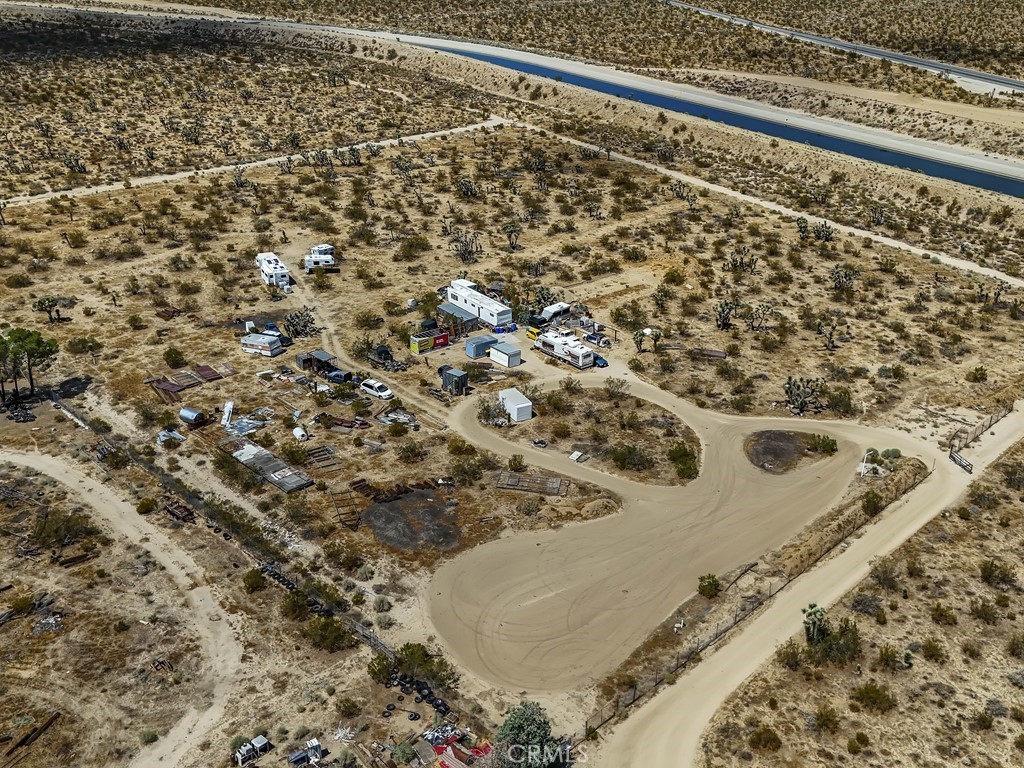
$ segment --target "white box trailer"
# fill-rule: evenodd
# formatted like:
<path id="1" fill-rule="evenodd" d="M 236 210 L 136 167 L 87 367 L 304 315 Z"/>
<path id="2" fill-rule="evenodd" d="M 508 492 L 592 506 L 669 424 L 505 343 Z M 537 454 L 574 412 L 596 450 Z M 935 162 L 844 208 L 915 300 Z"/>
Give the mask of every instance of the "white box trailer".
<path id="1" fill-rule="evenodd" d="M 499 403 L 505 410 L 512 422 L 523 422 L 533 417 L 532 402 L 522 393 L 518 389 L 511 388 L 499 391 L 498 396 Z"/>
<path id="2" fill-rule="evenodd" d="M 264 334 L 250 334 L 245 336 L 241 340 L 241 346 L 243 351 L 250 354 L 256 354 L 271 357 L 281 354 L 285 351 L 279 336 Z"/>
<path id="3" fill-rule="evenodd" d="M 335 247 L 328 244 L 321 244 L 312 246 L 309 253 L 304 257 L 303 266 L 307 275 L 311 273 L 317 268 L 321 268 L 328 269 L 336 266 L 335 253 Z"/>
<path id="4" fill-rule="evenodd" d="M 463 279 L 451 280 L 451 285 L 447 289 L 447 297 L 449 302 L 460 308 L 468 311 L 484 323 L 493 327 L 510 324 L 512 320 L 512 312 L 511 308 L 492 298 L 476 290 L 476 284 L 471 281 Z"/>
<path id="5" fill-rule="evenodd" d="M 564 329 L 541 333 L 534 342 L 534 347 L 544 353 L 570 364 L 582 370 L 594 366 L 594 352 L 577 338 L 572 330 Z"/>
<path id="6" fill-rule="evenodd" d="M 277 255 L 271 252 L 267 252 L 257 254 L 256 259 L 256 266 L 260 269 L 261 277 L 264 283 L 268 285 L 283 288 L 290 286 L 291 280 L 290 272 L 286 266 Z"/>
<path id="7" fill-rule="evenodd" d="M 514 345 L 503 342 L 489 347 L 488 352 L 489 359 L 499 365 L 510 368 L 522 364 L 522 353 L 520 349 Z"/>

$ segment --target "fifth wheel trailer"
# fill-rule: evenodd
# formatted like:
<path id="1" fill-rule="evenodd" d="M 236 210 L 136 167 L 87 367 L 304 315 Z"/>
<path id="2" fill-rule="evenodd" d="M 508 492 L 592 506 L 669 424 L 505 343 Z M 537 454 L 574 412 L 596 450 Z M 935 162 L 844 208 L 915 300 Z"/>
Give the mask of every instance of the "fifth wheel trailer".
<path id="1" fill-rule="evenodd" d="M 594 364 L 594 354 L 592 349 L 581 343 L 572 330 L 564 329 L 541 333 L 534 342 L 534 347 L 540 351 L 580 369 L 591 368 Z"/>

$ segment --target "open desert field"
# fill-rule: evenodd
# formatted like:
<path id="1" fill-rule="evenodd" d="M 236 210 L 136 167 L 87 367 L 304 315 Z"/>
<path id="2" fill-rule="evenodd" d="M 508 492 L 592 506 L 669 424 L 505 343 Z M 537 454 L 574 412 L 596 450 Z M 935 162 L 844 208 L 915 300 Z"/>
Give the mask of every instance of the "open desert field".
<path id="1" fill-rule="evenodd" d="M 386 63 L 368 64 L 344 55 L 332 56 L 329 66 L 314 52 L 284 49 L 264 50 L 210 40 L 142 36 L 123 30 L 51 24 L 41 27 L 5 18 L 0 24 L 0 97 L 5 105 L 0 123 L 4 170 L 0 193 L 6 198 L 74 187 L 123 183 L 131 179 L 213 167 L 227 167 L 266 158 L 324 152 L 345 145 L 429 131 L 467 121 L 465 104 Z"/>
<path id="2" fill-rule="evenodd" d="M 1017 764 L 1024 749 L 1024 699 L 1021 695 L 1018 566 L 1015 529 L 1020 523 L 1019 491 L 1022 450 L 1020 442 L 1004 458 L 976 480 L 958 503 L 945 509 L 899 549 L 874 563 L 868 577 L 827 611 L 828 636 L 804 637 L 800 615 L 793 616 L 794 637 L 779 647 L 775 659 L 742 686 L 719 713 L 707 734 L 704 766 L 742 765 L 752 760 L 763 765 L 787 765 L 797 758 L 805 765 L 833 765 L 838 760 L 881 760 L 889 764 L 938 765 L 948 761 L 1009 765 Z"/>
<path id="3" fill-rule="evenodd" d="M 1024 204 L 1012 198 L 839 156 L 422 48 L 339 33 L 190 20 L 68 15 L 59 23 L 3 15 L 7 201 L 0 211 L 0 515 L 0 615 L 0 746 L 22 764 L 230 765 L 250 741 L 279 762 L 319 739 L 339 766 L 419 765 L 436 759 L 426 729 L 456 724 L 477 765 L 504 768 L 525 716 L 549 746 L 564 735 L 621 768 L 643 728 L 668 722 L 658 699 L 680 697 L 681 685 L 631 709 L 664 682 L 695 679 L 690 704 L 703 716 L 767 656 L 751 652 L 750 628 L 790 629 L 778 612 L 824 573 L 833 592 L 943 509 L 906 551 L 869 565 L 873 583 L 828 612 L 834 638 L 852 637 L 845 618 L 861 611 L 862 655 L 820 661 L 815 642 L 737 692 L 712 734 L 709 766 L 761 760 L 782 765 L 841 752 L 907 760 L 932 748 L 893 743 L 868 713 L 884 696 L 872 688 L 853 709 L 835 702 L 870 678 L 888 685 L 899 709 L 935 696 L 984 737 L 1006 736 L 990 753 L 1010 763 L 1012 690 L 953 657 L 971 638 L 939 635 L 986 621 L 985 649 L 1013 646 L 1012 495 L 1020 425 Z M 730 28 L 723 48 L 705 20 L 663 50 L 639 33 L 667 36 L 678 13 L 659 3 L 615 2 L 467 6 L 442 16 L 430 5 L 265 8 L 267 13 L 451 33 L 576 54 L 602 34 L 595 19 L 632 20 L 638 35 L 616 51 L 594 45 L 593 58 L 638 68 L 730 66 L 787 76 L 832 54 Z M 577 369 L 534 347 L 531 315 L 564 301 L 566 334 L 597 346 L 601 366 Z M 821 695 L 835 717 L 827 745 L 788 689 L 822 684 Z M 451 308 L 468 280 L 509 318 L 483 324 Z M 1001 705 L 987 719 L 953 695 L 992 684 Z M 521 364 L 470 351 L 486 331 L 521 351 Z M 905 683 L 927 664 L 954 671 L 956 691 Z M 996 413 L 1007 416 L 964 450 L 955 435 Z M 954 732 L 938 757 L 981 753 Z M 982 587 L 964 548 L 985 546 Z M 698 717 L 678 731 L 680 747 L 697 746 Z M 1001 136 L 979 130 L 971 140 L 1013 143 L 1012 118 Z M 718 662 L 747 648 L 717 689 Z M 507 404 L 512 387 L 529 400 L 528 415 Z M 843 84 L 878 87 L 867 67 Z M 974 460 L 981 478 L 970 489 L 962 465 Z M 319 245 L 333 247 L 333 263 L 312 262 Z M 272 280 L 270 251 L 291 274 Z M 651 756 L 660 767 L 672 752 L 658 741 Z"/>
<path id="4" fill-rule="evenodd" d="M 200 6 L 222 6 L 243 13 L 340 24 L 383 30 L 398 30 L 497 42 L 504 45 L 548 51 L 573 57 L 631 67 L 710 67 L 798 75 L 883 88 L 888 87 L 956 99 L 973 97 L 938 77 L 901 67 L 890 67 L 865 59 L 851 60 L 818 47 L 751 30 L 739 29 L 723 21 L 676 9 L 659 0 L 581 0 L 484 3 L 479 0 L 466 0 L 440 5 L 434 0 L 415 0 L 398 4 L 371 3 L 360 0 L 327 3 L 305 0 L 299 3 L 255 2 L 251 0 L 226 0 L 220 3 L 195 3 Z"/>
<path id="5" fill-rule="evenodd" d="M 839 39 L 859 42 L 1015 77 L 1020 77 L 1024 45 L 1016 22 L 1020 13 L 1019 4 L 1013 0 L 970 0 L 954 3 L 932 0 L 928 2 L 901 0 L 893 3 L 862 0 L 852 4 L 829 0 L 822 2 L 781 2 L 774 0 L 707 0 L 697 5 L 789 28 L 812 32 Z"/>

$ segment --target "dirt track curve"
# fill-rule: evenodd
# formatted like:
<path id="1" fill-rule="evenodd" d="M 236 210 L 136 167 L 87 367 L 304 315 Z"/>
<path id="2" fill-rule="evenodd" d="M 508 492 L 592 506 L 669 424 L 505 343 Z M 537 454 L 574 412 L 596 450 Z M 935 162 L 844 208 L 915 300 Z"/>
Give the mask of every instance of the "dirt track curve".
<path id="1" fill-rule="evenodd" d="M 606 768 L 684 768 L 699 765 L 704 729 L 731 693 L 771 657 L 776 647 L 800 629 L 800 608 L 812 602 L 831 606 L 868 574 L 871 560 L 891 552 L 964 492 L 973 476 L 963 473 L 944 457 L 928 481 L 886 511 L 842 552 L 805 574 L 776 596 L 769 608 L 749 621 L 721 647 L 671 686 L 664 689 L 611 731 L 591 762 Z M 967 451 L 977 473 L 992 463 L 1024 433 L 1024 412 L 1018 409 L 1001 421 L 978 444 Z"/>
<path id="2" fill-rule="evenodd" d="M 431 581 L 429 610 L 434 625 L 460 664 L 505 689 L 544 692 L 565 691 L 601 677 L 612 669 L 694 591 L 699 574 L 728 570 L 784 543 L 841 497 L 866 446 L 895 447 L 938 468 L 922 488 L 937 488 L 955 471 L 939 449 L 901 432 L 844 422 L 817 422 L 809 419 L 735 417 L 704 410 L 646 383 L 619 367 L 611 370 L 630 381 L 631 393 L 668 409 L 696 431 L 703 445 L 701 476 L 684 488 L 642 485 L 576 463 L 551 449 L 537 450 L 512 443 L 477 423 L 474 400 L 468 400 L 450 414 L 449 425 L 475 444 L 504 456 L 522 452 L 529 464 L 602 485 L 623 498 L 621 514 L 565 528 L 504 538 L 476 547 L 442 566 Z M 837 455 L 784 476 L 767 475 L 748 462 L 741 450 L 745 436 L 760 429 L 790 429 L 828 432 L 840 441 Z M 605 374 L 583 373 L 584 386 L 601 386 Z M 915 503 L 923 504 L 935 494 L 924 490 L 915 493 Z"/>
<path id="3" fill-rule="evenodd" d="M 204 739 L 207 730 L 219 721 L 225 712 L 227 699 L 240 670 L 242 649 L 209 586 L 198 583 L 202 572 L 192 558 L 158 527 L 150 523 L 111 489 L 77 469 L 67 460 L 41 454 L 29 454 L 0 450 L 0 461 L 30 468 L 52 477 L 91 508 L 93 514 L 116 534 L 136 543 L 148 537 L 147 550 L 176 584 L 189 606 L 188 625 L 197 633 L 206 665 L 203 686 L 212 695 L 211 704 L 203 710 L 192 705 L 173 728 L 152 746 L 143 747 L 127 768 L 147 768 L 175 766 Z"/>

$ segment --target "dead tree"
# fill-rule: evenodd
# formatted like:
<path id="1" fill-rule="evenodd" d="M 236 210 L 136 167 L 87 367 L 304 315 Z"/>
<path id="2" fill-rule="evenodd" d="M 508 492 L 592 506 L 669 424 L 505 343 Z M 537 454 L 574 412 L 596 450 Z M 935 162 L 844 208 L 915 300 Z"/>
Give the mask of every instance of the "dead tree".
<path id="1" fill-rule="evenodd" d="M 767 329 L 767 324 L 773 313 L 773 308 L 768 304 L 762 303 L 757 306 L 749 308 L 744 317 L 745 322 L 748 330 L 756 332 Z"/>
<path id="2" fill-rule="evenodd" d="M 837 323 L 833 320 L 827 327 L 824 321 L 818 321 L 817 334 L 825 338 L 825 347 L 827 351 L 833 351 L 837 348 L 834 342 L 834 336 L 837 329 Z"/>

